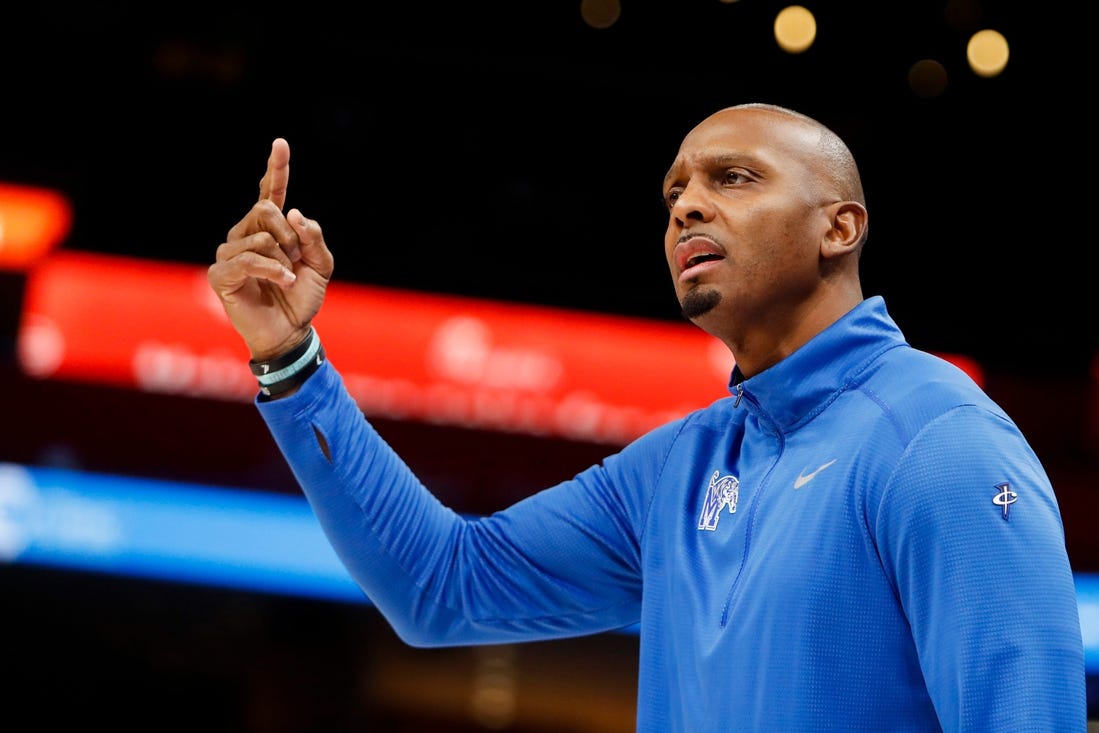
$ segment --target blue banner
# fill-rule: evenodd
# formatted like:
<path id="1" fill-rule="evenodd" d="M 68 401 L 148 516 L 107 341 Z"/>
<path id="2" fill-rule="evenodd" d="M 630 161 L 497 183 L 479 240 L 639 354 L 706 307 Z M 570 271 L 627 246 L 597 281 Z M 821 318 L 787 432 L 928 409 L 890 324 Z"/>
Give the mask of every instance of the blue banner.
<path id="1" fill-rule="evenodd" d="M 347 573 L 325 537 L 306 500 L 302 496 L 170 482 L 160 480 L 0 463 L 0 562 L 40 565 L 300 596 L 342 602 L 369 603 Z M 1088 674 L 1099 674 L 1099 574 L 1077 573 L 1075 577 Z"/>

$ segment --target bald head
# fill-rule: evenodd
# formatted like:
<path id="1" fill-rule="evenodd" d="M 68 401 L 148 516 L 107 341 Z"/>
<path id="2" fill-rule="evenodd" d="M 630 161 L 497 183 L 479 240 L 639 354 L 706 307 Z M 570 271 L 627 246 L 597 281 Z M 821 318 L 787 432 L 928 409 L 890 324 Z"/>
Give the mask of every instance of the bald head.
<path id="1" fill-rule="evenodd" d="M 725 108 L 714 114 L 712 118 L 739 110 L 758 110 L 786 118 L 791 122 L 802 125 L 815 135 L 815 149 L 818 159 L 816 167 L 823 182 L 831 186 L 834 195 L 841 199 L 855 201 L 865 206 L 865 197 L 860 174 L 853 155 L 845 142 L 829 128 L 813 118 L 794 110 L 777 105 L 764 103 L 746 103 Z"/>

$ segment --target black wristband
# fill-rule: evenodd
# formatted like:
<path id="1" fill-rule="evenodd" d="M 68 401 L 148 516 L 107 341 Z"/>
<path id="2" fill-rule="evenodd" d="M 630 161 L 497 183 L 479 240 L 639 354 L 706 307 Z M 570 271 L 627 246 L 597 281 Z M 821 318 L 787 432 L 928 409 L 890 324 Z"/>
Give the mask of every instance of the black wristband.
<path id="1" fill-rule="evenodd" d="M 266 385 L 260 384 L 260 390 L 265 396 L 272 397 L 286 392 L 299 386 L 305 382 L 307 378 L 317 371 L 326 359 L 324 347 L 320 345 L 314 356 L 300 369 L 281 381 Z"/>
<path id="2" fill-rule="evenodd" d="M 305 355 L 313 344 L 316 334 L 315 329 L 311 326 L 309 332 L 304 339 L 288 351 L 266 361 L 249 360 L 249 366 L 251 371 L 261 384 L 279 381 L 279 372 L 291 367 Z"/>
<path id="3" fill-rule="evenodd" d="M 325 360 L 326 355 L 315 329 L 311 328 L 308 336 L 289 351 L 271 360 L 262 362 L 250 361 L 249 365 L 252 372 L 256 377 L 263 395 L 270 397 L 279 395 L 299 386 L 320 367 Z"/>

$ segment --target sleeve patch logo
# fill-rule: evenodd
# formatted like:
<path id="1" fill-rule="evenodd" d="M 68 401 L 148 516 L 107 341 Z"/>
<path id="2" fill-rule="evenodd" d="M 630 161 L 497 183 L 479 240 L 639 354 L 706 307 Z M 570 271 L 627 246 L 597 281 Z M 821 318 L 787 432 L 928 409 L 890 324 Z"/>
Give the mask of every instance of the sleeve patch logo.
<path id="1" fill-rule="evenodd" d="M 1009 509 L 1012 504 L 1016 502 L 1018 498 L 1018 494 L 1012 490 L 1008 482 L 1002 482 L 994 486 L 998 492 L 994 495 L 992 500 L 994 504 L 1002 508 L 1002 519 L 1006 521 L 1009 519 Z"/>

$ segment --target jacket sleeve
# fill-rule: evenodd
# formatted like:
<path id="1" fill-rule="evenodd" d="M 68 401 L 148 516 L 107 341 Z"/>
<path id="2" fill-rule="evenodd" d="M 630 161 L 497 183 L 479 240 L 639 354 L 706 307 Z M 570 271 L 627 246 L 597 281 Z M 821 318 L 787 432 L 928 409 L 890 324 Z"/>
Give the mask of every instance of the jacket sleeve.
<path id="1" fill-rule="evenodd" d="M 543 639 L 591 633 L 628 626 L 639 618 L 641 584 L 635 511 L 622 511 L 624 495 L 601 464 L 488 517 L 466 518 L 438 502 L 364 417 L 333 366 L 327 362 L 292 396 L 256 404 L 339 558 L 370 601 L 376 605 L 402 639 L 417 647 Z"/>
<path id="2" fill-rule="evenodd" d="M 1043 467 L 1014 424 L 1002 414 L 972 405 L 954 408 L 923 427 L 906 448 L 882 497 L 873 531 L 887 572 L 891 573 L 917 645 L 921 667 L 943 728 L 952 731 L 1083 731 L 1086 726 L 1085 670 L 1079 612 L 1057 500 Z"/>

